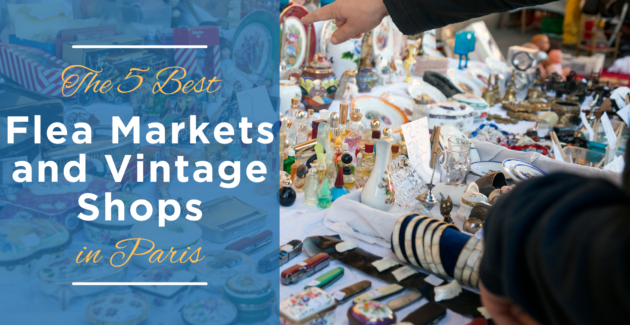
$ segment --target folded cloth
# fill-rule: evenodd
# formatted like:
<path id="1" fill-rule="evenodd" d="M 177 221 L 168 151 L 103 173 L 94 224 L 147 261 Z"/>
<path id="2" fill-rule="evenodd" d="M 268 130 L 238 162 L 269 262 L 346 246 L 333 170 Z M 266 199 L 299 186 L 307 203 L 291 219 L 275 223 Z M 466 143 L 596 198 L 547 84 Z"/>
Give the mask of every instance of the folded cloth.
<path id="1" fill-rule="evenodd" d="M 606 179 L 619 186 L 622 184 L 622 173 L 598 168 L 584 166 L 576 164 L 571 164 L 552 159 L 535 152 L 526 152 L 511 150 L 488 142 L 482 141 L 472 140 L 478 151 L 482 161 L 493 161 L 502 162 L 506 159 L 520 159 L 536 166 L 547 173 L 563 172 L 575 174 L 587 177 L 601 178 Z"/>
<path id="2" fill-rule="evenodd" d="M 405 214 L 410 213 L 409 209 L 402 208 L 395 205 L 391 210 L 387 212 L 375 209 L 360 202 L 361 190 L 354 190 L 354 191 L 335 200 L 327 211 L 323 221 L 324 225 L 330 229 L 342 235 L 350 236 L 371 244 L 377 244 L 389 248 L 391 237 L 395 223 L 399 217 Z"/>

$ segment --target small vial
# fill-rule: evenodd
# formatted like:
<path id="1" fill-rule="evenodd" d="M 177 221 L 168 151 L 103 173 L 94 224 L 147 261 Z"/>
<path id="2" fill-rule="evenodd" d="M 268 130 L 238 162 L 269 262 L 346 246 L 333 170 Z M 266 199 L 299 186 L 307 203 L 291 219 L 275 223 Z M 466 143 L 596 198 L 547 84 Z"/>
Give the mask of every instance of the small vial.
<path id="1" fill-rule="evenodd" d="M 381 139 L 389 142 L 393 144 L 396 142 L 394 137 L 393 135 L 393 131 L 389 128 L 384 128 L 382 132 L 382 134 Z"/>
<path id="2" fill-rule="evenodd" d="M 344 180 L 343 169 L 341 166 L 338 171 L 336 179 L 334 185 L 330 190 L 332 197 L 332 202 L 333 202 L 340 197 L 344 195 L 349 193 L 349 191 L 344 185 Z"/>
<path id="3" fill-rule="evenodd" d="M 298 126 L 297 131 L 296 140 L 296 144 L 300 144 L 306 142 L 308 139 L 308 133 L 307 128 L 305 123 L 302 123 Z"/>
<path id="4" fill-rule="evenodd" d="M 362 176 L 367 180 L 367 179 L 373 170 L 375 161 L 374 160 L 374 144 L 372 143 L 366 143 L 365 150 L 363 154 L 362 160 L 363 174 Z"/>
<path id="5" fill-rule="evenodd" d="M 318 203 L 318 191 L 319 183 L 317 171 L 316 169 L 312 167 L 308 171 L 306 178 L 306 182 L 304 190 L 305 195 L 304 198 L 304 204 L 313 206 Z"/>
<path id="6" fill-rule="evenodd" d="M 352 172 L 350 167 L 349 166 L 345 166 L 344 168 L 343 166 L 343 179 L 344 185 L 343 185 L 346 189 L 351 190 L 355 188 L 356 184 L 356 179 Z"/>
<path id="7" fill-rule="evenodd" d="M 295 162 L 295 150 L 292 148 L 291 147 L 288 151 L 288 156 L 285 160 L 283 164 L 283 170 L 288 173 L 290 174 L 291 172 L 291 167 Z"/>
<path id="8" fill-rule="evenodd" d="M 293 186 L 296 191 L 296 192 L 301 193 L 305 191 L 306 180 L 308 173 L 308 167 L 304 164 L 300 164 L 298 168 L 297 169 L 294 179 Z"/>
<path id="9" fill-rule="evenodd" d="M 317 199 L 318 201 L 317 206 L 323 209 L 329 208 L 332 202 L 332 196 L 329 187 L 328 179 L 324 179 L 322 187 L 318 194 Z"/>

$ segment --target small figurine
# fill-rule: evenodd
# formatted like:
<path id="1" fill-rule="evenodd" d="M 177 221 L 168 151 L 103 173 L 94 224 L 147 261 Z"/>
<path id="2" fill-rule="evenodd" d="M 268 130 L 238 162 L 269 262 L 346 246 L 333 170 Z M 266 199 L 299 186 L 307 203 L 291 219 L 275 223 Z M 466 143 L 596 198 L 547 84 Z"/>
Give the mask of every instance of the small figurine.
<path id="1" fill-rule="evenodd" d="M 376 73 L 378 77 L 378 84 L 380 85 L 384 85 L 388 83 L 389 83 L 390 75 L 392 74 L 387 59 L 384 55 L 377 55 L 375 59 L 375 67 Z"/>
<path id="2" fill-rule="evenodd" d="M 348 102 L 359 95 L 359 89 L 356 81 L 356 77 L 351 77 L 348 81 L 346 85 L 346 88 L 343 95 L 341 99 Z"/>
<path id="3" fill-rule="evenodd" d="M 407 76 L 404 80 L 405 82 L 409 82 L 412 80 L 411 76 L 413 72 L 413 66 L 414 68 L 416 62 L 415 58 L 417 54 L 418 50 L 418 47 L 414 45 L 408 45 L 405 50 L 405 57 L 403 58 L 404 66 L 405 71 Z"/>
<path id="4" fill-rule="evenodd" d="M 495 105 L 495 95 L 493 91 L 492 80 L 491 75 L 488 79 L 487 86 L 486 90 L 483 92 L 482 96 L 483 98 L 488 104 L 491 107 Z"/>
<path id="5" fill-rule="evenodd" d="M 509 81 L 509 85 L 505 85 L 507 86 L 502 102 L 515 102 L 517 101 L 516 97 L 515 78 L 515 73 L 512 73 Z"/>
<path id="6" fill-rule="evenodd" d="M 453 204 L 452 200 L 449 195 L 445 200 L 442 194 L 439 195 L 443 198 L 442 199 L 440 205 L 440 212 L 443 217 L 445 222 L 451 224 L 455 224 L 450 216 L 450 214 L 453 208 Z"/>
<path id="7" fill-rule="evenodd" d="M 353 97 L 358 96 L 358 87 L 356 81 L 357 70 L 350 70 L 345 71 L 339 80 L 337 89 L 334 95 L 334 99 L 351 100 Z"/>
<path id="8" fill-rule="evenodd" d="M 543 63 L 547 76 L 551 76 L 554 73 L 556 73 L 564 78 L 569 74 L 571 68 L 562 68 L 562 52 L 559 50 L 551 50 L 549 53 L 549 60 Z"/>
<path id="9" fill-rule="evenodd" d="M 538 35 L 534 35 L 531 39 L 531 43 L 535 45 L 539 51 L 538 58 L 539 61 L 548 59 L 548 57 L 547 52 L 548 52 L 550 48 L 550 44 L 548 36 L 544 34 L 536 34 Z"/>
<path id="10" fill-rule="evenodd" d="M 459 62 L 459 69 L 462 69 L 462 59 L 465 55 L 466 59 L 464 67 L 467 68 L 467 65 L 469 57 L 469 53 L 474 51 L 475 47 L 476 38 L 475 37 L 474 32 L 466 31 L 461 31 L 455 35 L 454 53 L 460 55 Z"/>

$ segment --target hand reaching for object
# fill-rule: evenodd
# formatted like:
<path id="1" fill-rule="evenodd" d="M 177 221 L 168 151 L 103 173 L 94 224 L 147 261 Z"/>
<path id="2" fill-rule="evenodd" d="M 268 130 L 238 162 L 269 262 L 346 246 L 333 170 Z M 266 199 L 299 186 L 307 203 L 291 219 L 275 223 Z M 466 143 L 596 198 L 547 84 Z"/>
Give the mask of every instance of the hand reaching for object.
<path id="1" fill-rule="evenodd" d="M 313 12 L 302 18 L 303 24 L 311 24 L 318 21 L 334 19 L 335 23 L 338 28 L 331 37 L 331 43 L 335 45 L 339 44 L 353 38 L 361 37 L 362 33 L 366 32 L 373 29 L 379 25 L 384 17 L 389 16 L 386 7 L 382 0 L 338 0 L 330 4 L 325 6 Z"/>

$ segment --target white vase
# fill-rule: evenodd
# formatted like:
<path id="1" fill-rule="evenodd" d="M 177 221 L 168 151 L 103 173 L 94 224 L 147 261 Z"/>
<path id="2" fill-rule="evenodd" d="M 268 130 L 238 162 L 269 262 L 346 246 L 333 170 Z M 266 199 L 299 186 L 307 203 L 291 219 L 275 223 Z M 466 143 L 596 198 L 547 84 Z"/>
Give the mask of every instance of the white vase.
<path id="1" fill-rule="evenodd" d="M 301 90 L 298 84 L 297 85 L 297 80 L 281 80 L 280 83 L 279 96 L 280 94 L 280 114 L 284 114 L 287 110 L 291 109 L 291 102 L 292 98 L 297 98 L 301 100 L 302 95 Z"/>
<path id="2" fill-rule="evenodd" d="M 387 169 L 389 163 L 391 159 L 391 143 L 384 140 L 373 140 L 375 145 L 376 154 L 374 167 L 361 193 L 361 202 L 373 208 L 385 211 L 391 210 L 395 202 L 395 190 L 390 176 Z"/>

